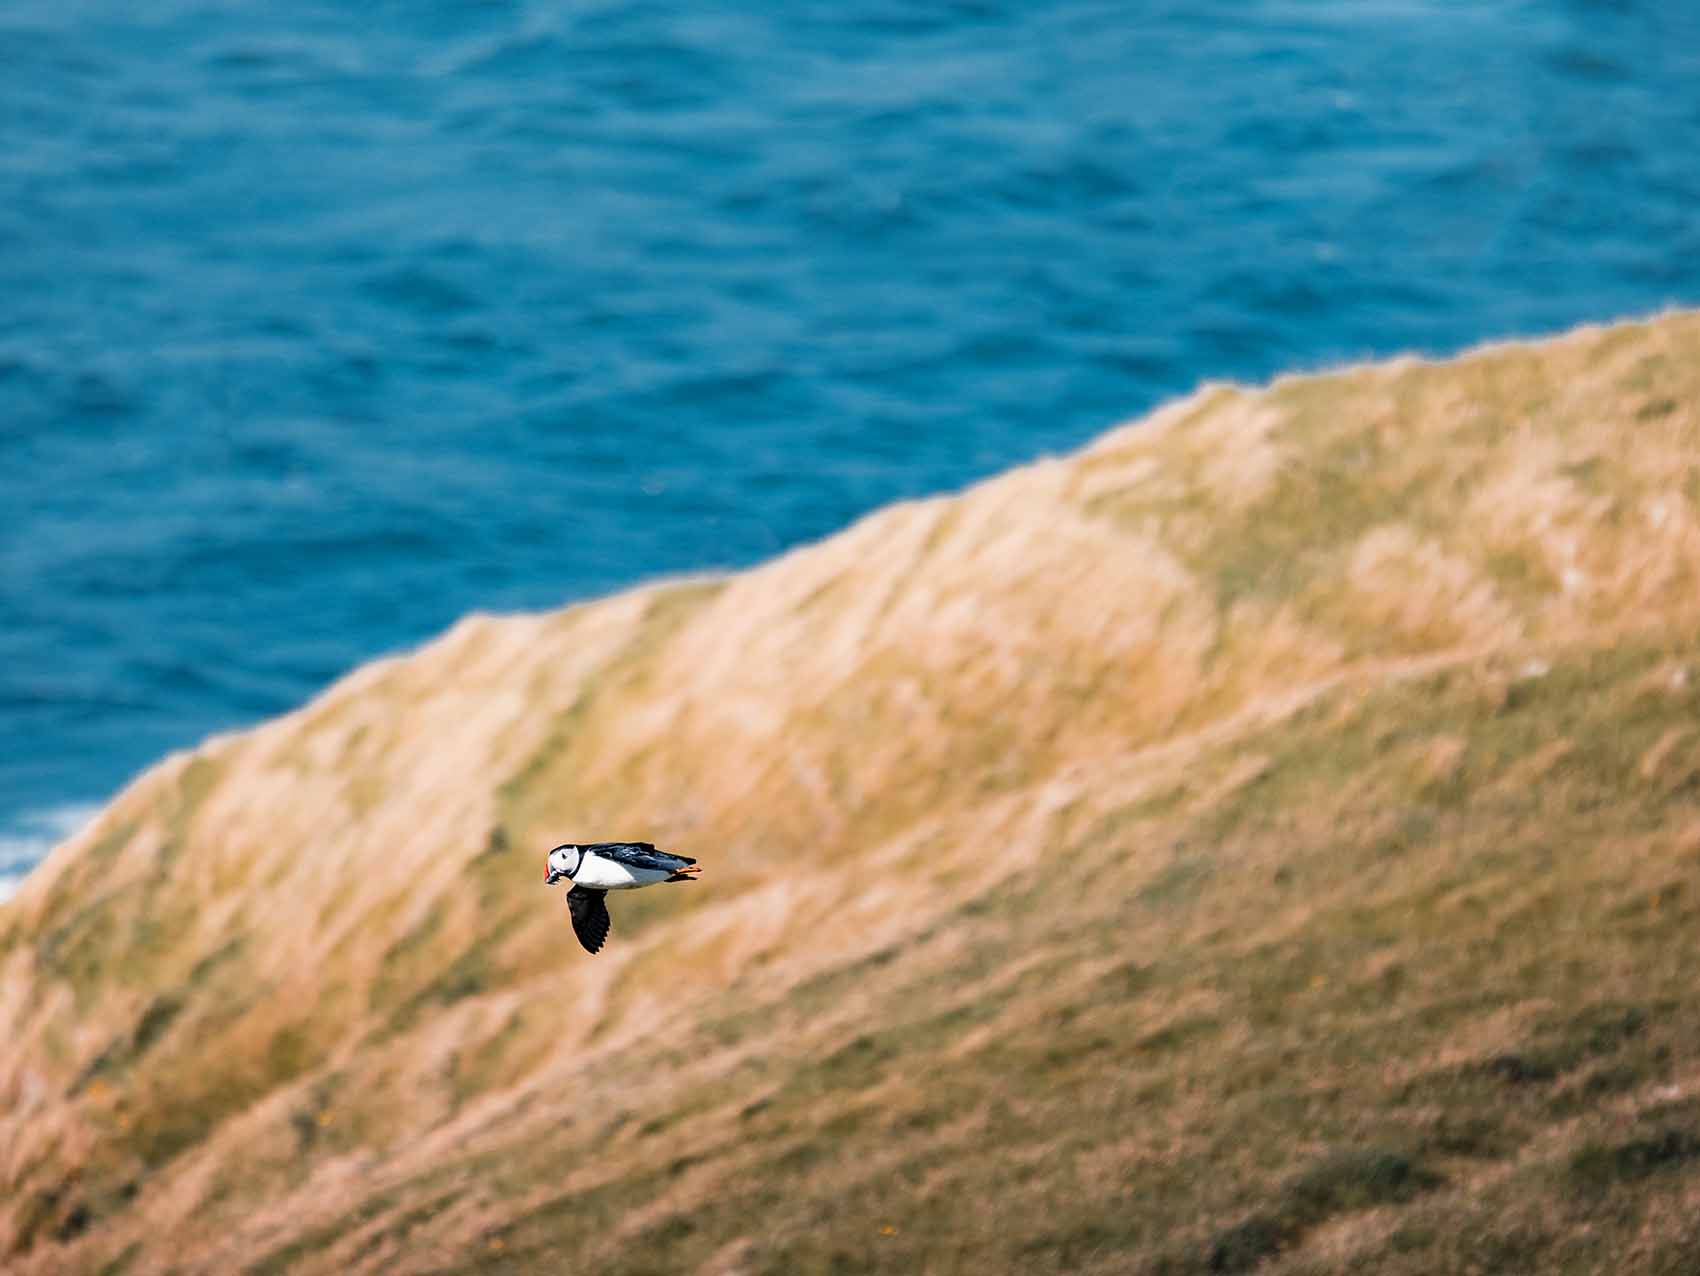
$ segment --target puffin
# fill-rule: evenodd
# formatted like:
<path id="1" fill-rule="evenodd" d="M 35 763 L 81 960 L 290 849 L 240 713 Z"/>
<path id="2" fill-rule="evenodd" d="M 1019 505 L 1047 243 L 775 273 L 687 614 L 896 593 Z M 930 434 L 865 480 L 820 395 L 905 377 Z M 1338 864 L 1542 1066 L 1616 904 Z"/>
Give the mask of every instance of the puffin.
<path id="1" fill-rule="evenodd" d="M 586 844 L 566 843 L 553 848 L 547 853 L 545 885 L 553 885 L 564 878 L 574 883 L 566 895 L 574 931 L 584 949 L 593 956 L 602 948 L 611 925 L 604 898 L 607 891 L 636 889 L 662 882 L 694 881 L 701 871 L 695 859 L 663 852 L 648 842 L 599 842 Z"/>

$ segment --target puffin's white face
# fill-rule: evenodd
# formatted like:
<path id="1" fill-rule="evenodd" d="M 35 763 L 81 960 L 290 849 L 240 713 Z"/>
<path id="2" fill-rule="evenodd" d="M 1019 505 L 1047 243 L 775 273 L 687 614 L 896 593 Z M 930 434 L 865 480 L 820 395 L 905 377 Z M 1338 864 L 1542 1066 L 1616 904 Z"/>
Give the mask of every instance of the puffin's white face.
<path id="1" fill-rule="evenodd" d="M 553 884 L 563 877 L 569 877 L 576 872 L 581 855 L 577 846 L 567 843 L 551 850 L 547 857 L 545 885 Z"/>

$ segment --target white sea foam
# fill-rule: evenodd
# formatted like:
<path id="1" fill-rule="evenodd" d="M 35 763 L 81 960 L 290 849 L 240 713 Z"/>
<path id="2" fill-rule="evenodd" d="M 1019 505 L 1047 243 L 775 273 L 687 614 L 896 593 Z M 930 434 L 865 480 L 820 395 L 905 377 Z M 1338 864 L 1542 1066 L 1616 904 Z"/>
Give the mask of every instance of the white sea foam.
<path id="1" fill-rule="evenodd" d="M 65 804 L 26 812 L 0 827 L 0 901 L 6 900 L 18 889 L 29 871 L 57 845 L 82 829 L 101 809 L 100 804 Z"/>

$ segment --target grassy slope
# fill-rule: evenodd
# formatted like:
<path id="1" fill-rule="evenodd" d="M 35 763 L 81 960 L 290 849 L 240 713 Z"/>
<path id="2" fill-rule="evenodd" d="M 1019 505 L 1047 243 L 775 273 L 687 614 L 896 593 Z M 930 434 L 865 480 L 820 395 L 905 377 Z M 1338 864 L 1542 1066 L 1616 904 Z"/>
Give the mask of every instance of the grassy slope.
<path id="1" fill-rule="evenodd" d="M 1692 1271 L 1700 1248 L 1700 1007 L 1683 995 L 1700 843 L 1700 317 L 1676 316 L 1432 365 L 1404 362 L 1245 391 L 1211 388 L 1073 458 L 1020 471 L 952 500 L 898 508 L 751 574 L 655 588 L 547 617 L 471 621 L 415 656 L 362 671 L 296 716 L 162 764 L 0 911 L 0 1075 L 0 1251 L 17 1271 L 1130 1271 Z M 705 859 L 712 883 L 616 902 L 614 947 L 593 963 L 572 948 L 558 901 L 537 890 L 534 854 L 557 837 L 642 831 Z"/>

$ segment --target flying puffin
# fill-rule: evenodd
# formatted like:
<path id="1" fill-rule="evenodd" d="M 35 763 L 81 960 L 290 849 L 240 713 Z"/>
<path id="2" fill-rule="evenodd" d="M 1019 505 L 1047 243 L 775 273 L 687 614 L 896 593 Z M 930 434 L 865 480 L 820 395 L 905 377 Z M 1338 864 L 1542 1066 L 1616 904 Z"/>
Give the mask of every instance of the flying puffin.
<path id="1" fill-rule="evenodd" d="M 545 885 L 553 885 L 564 877 L 574 883 L 567 896 L 574 931 L 587 953 L 598 953 L 611 927 L 604 896 L 609 890 L 631 890 L 661 882 L 692 881 L 701 870 L 694 859 L 663 852 L 647 842 L 602 842 L 587 844 L 563 844 L 552 849 L 547 855 Z"/>

